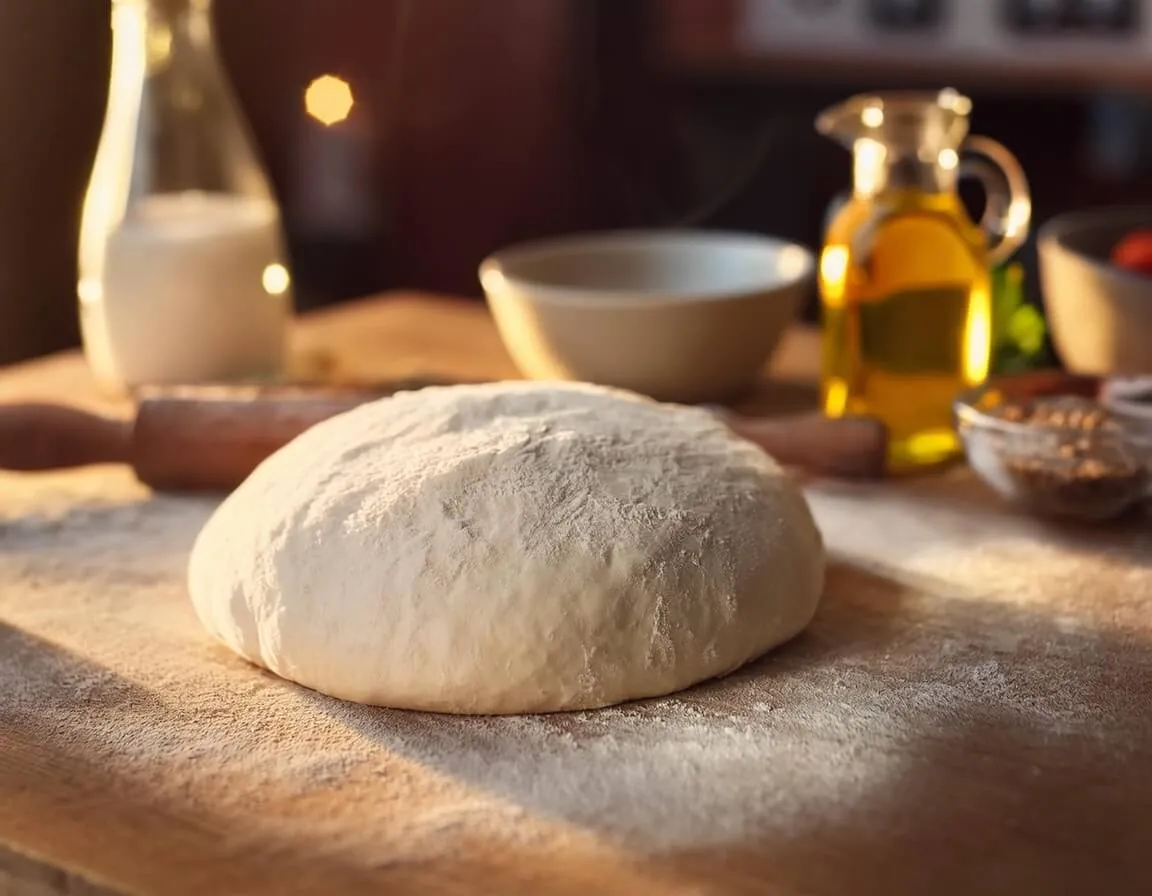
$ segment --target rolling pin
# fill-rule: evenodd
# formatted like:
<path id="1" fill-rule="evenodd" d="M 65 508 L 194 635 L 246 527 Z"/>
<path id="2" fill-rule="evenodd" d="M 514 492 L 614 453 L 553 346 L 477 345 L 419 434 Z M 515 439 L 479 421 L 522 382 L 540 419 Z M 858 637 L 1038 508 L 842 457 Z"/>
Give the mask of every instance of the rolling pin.
<path id="1" fill-rule="evenodd" d="M 99 464 L 129 464 L 140 482 L 160 491 L 228 491 L 235 488 L 268 456 L 314 424 L 389 393 L 378 389 L 311 387 L 189 387 L 141 394 L 134 419 L 105 416 L 61 405 L 43 404 L 0 404 L 0 470 L 41 471 Z M 737 434 L 760 445 L 784 465 L 799 467 L 812 473 L 849 478 L 875 478 L 884 474 L 888 433 L 880 422 L 865 418 L 828 419 L 814 413 L 774 418 L 752 418 L 716 412 Z"/>

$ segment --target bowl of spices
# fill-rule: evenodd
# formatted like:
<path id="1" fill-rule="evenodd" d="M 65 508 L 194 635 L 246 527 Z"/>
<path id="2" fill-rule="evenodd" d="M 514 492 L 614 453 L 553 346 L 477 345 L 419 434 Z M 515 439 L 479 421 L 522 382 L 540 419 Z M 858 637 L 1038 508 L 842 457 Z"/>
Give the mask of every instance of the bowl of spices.
<path id="1" fill-rule="evenodd" d="M 955 404 L 956 423 L 971 467 L 984 482 L 1016 505 L 1043 516 L 1101 521 L 1119 516 L 1147 498 L 1152 482 L 1152 425 L 1120 414 L 1100 400 L 1100 383 L 1095 378 L 1043 373 L 1002 377 L 964 395 Z"/>

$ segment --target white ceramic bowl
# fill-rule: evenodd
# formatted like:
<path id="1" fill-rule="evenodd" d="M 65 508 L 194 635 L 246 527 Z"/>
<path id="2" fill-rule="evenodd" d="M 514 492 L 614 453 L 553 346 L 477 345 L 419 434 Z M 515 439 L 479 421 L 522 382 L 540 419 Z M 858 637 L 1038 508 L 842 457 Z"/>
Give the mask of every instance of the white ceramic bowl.
<path id="1" fill-rule="evenodd" d="M 483 261 L 479 276 L 504 343 L 521 372 L 529 378 L 579 380 L 634 390 L 658 399 L 690 403 L 720 399 L 745 389 L 757 379 L 810 289 L 814 271 L 813 254 L 799 245 L 759 235 L 698 231 L 617 231 L 550 239 L 508 248 Z"/>
<path id="2" fill-rule="evenodd" d="M 1120 208 L 1073 212 L 1053 218 L 1039 230 L 1038 247 L 1042 291 L 1054 343 L 1066 367 L 1074 373 L 1107 376 L 1117 374 L 1152 374 L 1152 277 L 1114 266 L 1109 259 L 1112 249 L 1131 229 L 1152 227 L 1152 208 Z"/>

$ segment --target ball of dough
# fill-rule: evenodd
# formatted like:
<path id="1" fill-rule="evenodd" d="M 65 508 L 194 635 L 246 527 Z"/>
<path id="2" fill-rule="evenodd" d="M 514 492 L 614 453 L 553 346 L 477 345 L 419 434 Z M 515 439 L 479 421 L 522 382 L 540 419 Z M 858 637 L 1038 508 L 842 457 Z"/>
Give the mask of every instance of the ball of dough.
<path id="1" fill-rule="evenodd" d="M 630 393 L 577 384 L 501 383 L 430 388 L 373 402 L 315 426 L 268 459 L 219 508 L 196 540 L 190 563 L 190 592 L 199 618 L 212 634 L 248 660 L 309 688 L 351 701 L 401 708 L 459 713 L 500 714 L 585 709 L 669 693 L 730 672 L 800 632 L 813 616 L 824 581 L 823 543 L 802 493 L 761 449 L 737 437 L 705 410 L 660 404 Z"/>

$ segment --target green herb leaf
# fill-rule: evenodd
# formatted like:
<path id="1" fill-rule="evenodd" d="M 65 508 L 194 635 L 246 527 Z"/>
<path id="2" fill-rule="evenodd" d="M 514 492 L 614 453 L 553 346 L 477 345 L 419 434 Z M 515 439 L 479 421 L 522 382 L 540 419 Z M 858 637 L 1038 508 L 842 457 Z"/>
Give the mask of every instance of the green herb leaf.
<path id="1" fill-rule="evenodd" d="M 1025 304 L 1017 308 L 1012 314 L 1008 323 L 1008 335 L 1021 352 L 1029 356 L 1037 355 L 1043 348 L 1046 332 L 1046 325 L 1043 317 L 1034 306 Z"/>

